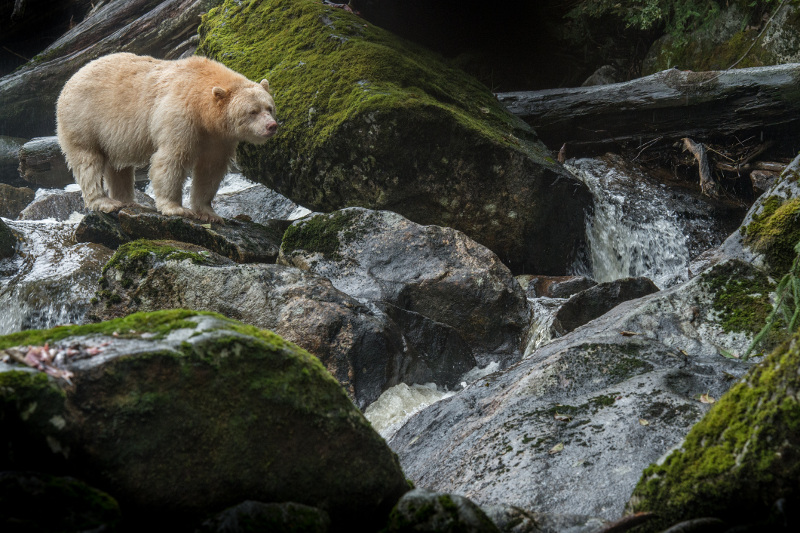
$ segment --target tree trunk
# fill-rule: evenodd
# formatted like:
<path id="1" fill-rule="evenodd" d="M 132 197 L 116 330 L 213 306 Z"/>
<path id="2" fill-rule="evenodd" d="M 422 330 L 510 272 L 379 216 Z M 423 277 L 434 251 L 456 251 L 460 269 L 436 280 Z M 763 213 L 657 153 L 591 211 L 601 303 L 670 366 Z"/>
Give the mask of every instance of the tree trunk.
<path id="1" fill-rule="evenodd" d="M 553 151 L 566 142 L 569 156 L 570 149 L 602 149 L 611 144 L 630 144 L 637 146 L 656 141 L 674 142 L 686 137 L 701 141 L 722 135 L 789 132 L 795 136 L 800 113 L 800 63 L 774 66 L 712 72 L 695 72 L 672 69 L 631 81 L 608 85 L 526 92 L 499 93 L 497 97 L 510 111 L 530 124 Z"/>

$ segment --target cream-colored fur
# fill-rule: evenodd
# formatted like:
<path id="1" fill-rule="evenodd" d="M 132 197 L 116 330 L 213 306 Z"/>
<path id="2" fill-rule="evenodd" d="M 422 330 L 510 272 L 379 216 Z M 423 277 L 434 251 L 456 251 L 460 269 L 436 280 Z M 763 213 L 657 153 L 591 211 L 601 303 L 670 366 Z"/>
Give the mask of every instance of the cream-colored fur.
<path id="1" fill-rule="evenodd" d="M 199 56 L 169 62 L 125 52 L 102 57 L 84 66 L 65 85 L 57 102 L 57 135 L 68 164 L 81 188 L 87 208 L 110 212 L 134 202 L 134 168 L 150 163 L 149 175 L 154 188 L 157 209 L 165 215 L 182 215 L 206 221 L 223 222 L 210 205 L 239 141 L 261 144 L 276 132 L 275 105 L 266 79 L 257 84 L 217 62 Z M 183 184 L 188 173 L 192 175 L 191 210 L 183 207 L 181 197 Z"/>

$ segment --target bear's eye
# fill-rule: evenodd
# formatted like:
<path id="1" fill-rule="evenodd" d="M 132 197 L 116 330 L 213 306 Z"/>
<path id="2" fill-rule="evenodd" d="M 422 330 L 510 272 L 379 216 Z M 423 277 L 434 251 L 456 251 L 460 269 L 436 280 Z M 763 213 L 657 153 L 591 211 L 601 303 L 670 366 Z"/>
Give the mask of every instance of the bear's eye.
<path id="1" fill-rule="evenodd" d="M 255 108 L 257 109 L 252 109 L 250 112 L 251 115 L 258 115 L 260 113 L 260 109 L 259 109 Z"/>

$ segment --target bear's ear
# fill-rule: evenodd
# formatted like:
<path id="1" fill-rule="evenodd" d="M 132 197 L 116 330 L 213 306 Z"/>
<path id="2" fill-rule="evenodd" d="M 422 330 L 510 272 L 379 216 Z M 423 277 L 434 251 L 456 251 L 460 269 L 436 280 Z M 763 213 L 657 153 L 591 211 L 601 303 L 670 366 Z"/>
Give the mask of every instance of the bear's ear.
<path id="1" fill-rule="evenodd" d="M 265 90 L 269 92 L 270 88 L 269 83 L 266 79 L 262 79 L 260 83 L 260 84 Z"/>
<path id="2" fill-rule="evenodd" d="M 212 93 L 215 98 L 219 99 L 223 99 L 228 95 L 228 91 L 223 88 L 214 86 L 212 89 Z"/>

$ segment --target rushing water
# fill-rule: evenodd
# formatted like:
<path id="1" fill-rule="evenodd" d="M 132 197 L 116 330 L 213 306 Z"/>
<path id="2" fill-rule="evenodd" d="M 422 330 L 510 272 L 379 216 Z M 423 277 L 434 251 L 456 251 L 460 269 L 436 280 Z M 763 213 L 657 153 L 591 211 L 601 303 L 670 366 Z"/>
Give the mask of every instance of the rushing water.
<path id="1" fill-rule="evenodd" d="M 110 250 L 98 245 L 72 242 L 72 234 L 81 217 L 77 214 L 68 221 L 4 221 L 21 238 L 18 253 L 10 258 L 0 260 L 0 335 L 27 329 L 38 329 L 83 322 L 95 290 L 100 270 L 111 255 Z"/>
<path id="2" fill-rule="evenodd" d="M 599 282 L 611 281 L 622 278 L 643 276 L 648 277 L 660 288 L 670 287 L 687 280 L 690 257 L 689 244 L 684 225 L 672 207 L 672 193 L 666 186 L 635 172 L 623 172 L 598 159 L 581 159 L 568 162 L 566 168 L 589 187 L 595 202 L 594 213 L 587 219 L 586 232 L 591 265 L 577 266 L 576 272 L 593 278 Z"/>

